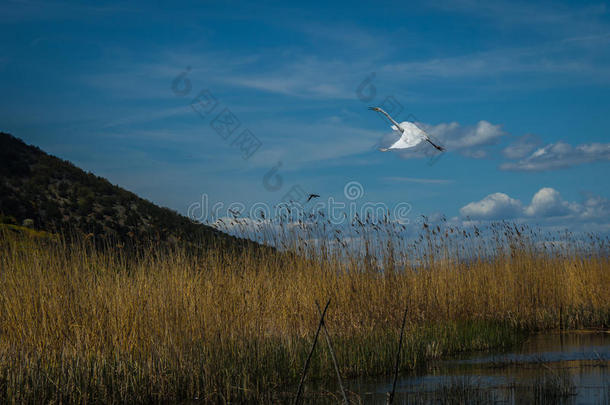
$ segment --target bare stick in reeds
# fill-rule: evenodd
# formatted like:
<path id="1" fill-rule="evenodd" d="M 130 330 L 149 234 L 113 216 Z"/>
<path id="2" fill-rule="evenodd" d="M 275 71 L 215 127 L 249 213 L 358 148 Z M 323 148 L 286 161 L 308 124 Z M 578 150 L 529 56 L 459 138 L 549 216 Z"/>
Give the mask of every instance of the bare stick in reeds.
<path id="1" fill-rule="evenodd" d="M 310 361 L 316 346 L 316 345 L 320 331 L 324 323 L 324 318 L 329 305 L 331 300 L 329 299 L 326 304 L 322 313 L 321 312 L 320 320 L 318 326 L 311 349 L 305 363 L 304 367 L 296 395 L 293 404 L 297 405 L 301 395 L 302 389 L 306 376 Z"/>
<path id="2" fill-rule="evenodd" d="M 322 324 L 327 343 L 331 356 L 336 373 L 338 382 L 340 387 L 344 402 L 345 405 L 349 404 L 349 403 L 343 384 L 340 372 L 331 340 L 325 321 L 323 321 Z M 322 312 L 319 305 L 316 300 L 316 306 L 321 317 L 322 317 Z"/>
<path id="3" fill-rule="evenodd" d="M 392 387 L 392 390 L 388 397 L 388 404 L 392 404 L 394 399 L 399 369 L 400 357 L 402 346 L 404 331 L 407 315 L 408 307 L 409 306 L 405 305 L 402 322 L 400 335 L 398 349 L 396 354 L 396 358 L 394 371 L 394 375 Z"/>

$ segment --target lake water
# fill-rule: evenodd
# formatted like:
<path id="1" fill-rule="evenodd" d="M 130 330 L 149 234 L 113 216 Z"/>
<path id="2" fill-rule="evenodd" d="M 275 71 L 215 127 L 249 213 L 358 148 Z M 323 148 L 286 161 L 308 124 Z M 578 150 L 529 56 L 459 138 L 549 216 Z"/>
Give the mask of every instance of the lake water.
<path id="1" fill-rule="evenodd" d="M 531 336 L 519 349 L 503 353 L 480 353 L 451 359 L 436 363 L 424 375 L 399 376 L 394 403 L 403 404 L 478 403 L 513 404 L 548 403 L 583 404 L 610 404 L 610 332 L 579 332 L 542 334 Z M 381 377 L 347 381 L 347 388 L 358 395 L 364 404 L 385 404 L 388 392 L 392 390 L 392 377 Z"/>

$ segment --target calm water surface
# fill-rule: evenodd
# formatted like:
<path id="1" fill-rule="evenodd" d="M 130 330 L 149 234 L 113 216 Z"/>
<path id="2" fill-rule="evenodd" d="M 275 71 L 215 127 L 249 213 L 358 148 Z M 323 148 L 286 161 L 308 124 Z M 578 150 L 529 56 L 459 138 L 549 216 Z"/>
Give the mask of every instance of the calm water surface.
<path id="1" fill-rule="evenodd" d="M 562 387 L 572 394 L 549 400 L 548 394 L 544 403 L 591 404 L 610 404 L 610 332 L 571 332 L 533 335 L 518 350 L 502 353 L 482 353 L 450 359 L 436 364 L 424 375 L 401 376 L 398 381 L 395 400 L 395 404 L 437 404 L 459 396 L 470 398 L 467 403 L 523 404 L 534 403 L 542 397 L 536 388 Z M 384 404 L 392 385 L 392 377 L 379 377 L 371 379 L 352 380 L 346 383 L 349 390 L 358 394 L 364 404 Z"/>

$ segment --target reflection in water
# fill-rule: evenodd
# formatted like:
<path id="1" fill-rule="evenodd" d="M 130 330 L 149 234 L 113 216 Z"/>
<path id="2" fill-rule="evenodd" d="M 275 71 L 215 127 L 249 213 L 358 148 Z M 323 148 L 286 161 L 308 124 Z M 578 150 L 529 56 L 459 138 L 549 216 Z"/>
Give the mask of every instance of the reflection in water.
<path id="1" fill-rule="evenodd" d="M 610 334 L 606 333 L 584 332 L 544 334 L 531 336 L 519 350 L 510 353 L 485 356 L 474 356 L 457 362 L 465 364 L 469 363 L 474 364 L 517 362 L 552 362 L 586 360 L 610 360 Z"/>
<path id="2" fill-rule="evenodd" d="M 426 375 L 404 376 L 398 383 L 395 404 L 425 403 L 503 403 L 510 404 L 535 403 L 610 404 L 609 370 L 610 362 L 610 333 L 596 332 L 573 332 L 536 335 L 531 337 L 517 350 L 508 353 L 480 354 L 451 359 L 434 365 Z M 363 403 L 385 403 L 387 394 L 391 389 L 391 377 L 350 381 L 350 391 L 358 393 Z"/>

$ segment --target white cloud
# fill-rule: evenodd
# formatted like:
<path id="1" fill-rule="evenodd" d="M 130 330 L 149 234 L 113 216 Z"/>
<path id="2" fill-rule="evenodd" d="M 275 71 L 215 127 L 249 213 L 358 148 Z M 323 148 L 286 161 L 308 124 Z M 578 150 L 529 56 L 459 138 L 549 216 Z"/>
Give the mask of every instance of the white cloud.
<path id="1" fill-rule="evenodd" d="M 610 143 L 593 143 L 574 146 L 560 141 L 556 143 L 550 144 L 536 150 L 528 156 L 515 162 L 506 162 L 499 167 L 503 170 L 526 171 L 541 171 L 565 168 L 581 164 L 599 161 L 610 161 Z"/>
<path id="2" fill-rule="evenodd" d="M 578 213 L 579 209 L 578 205 L 574 203 L 570 203 L 563 201 L 558 191 L 552 188 L 547 187 L 539 190 L 533 197 L 529 206 L 524 210 L 524 214 L 531 217 L 549 217 L 564 216 L 573 213 Z"/>
<path id="3" fill-rule="evenodd" d="M 496 219 L 513 218 L 519 216 L 523 210 L 521 202 L 518 200 L 510 198 L 507 194 L 501 193 L 495 193 L 490 195 L 479 201 L 470 203 L 460 209 L 460 215 L 474 219 Z"/>
<path id="4" fill-rule="evenodd" d="M 500 126 L 492 124 L 485 120 L 481 120 L 475 126 L 462 126 L 455 122 L 448 124 L 442 124 L 426 128 L 434 136 L 445 142 L 448 148 L 455 149 L 463 149 L 491 145 L 497 143 L 502 136 L 505 135 Z"/>
<path id="5" fill-rule="evenodd" d="M 610 200 L 599 196 L 588 196 L 583 203 L 565 201 L 558 191 L 549 187 L 544 187 L 535 193 L 529 205 L 524 206 L 520 200 L 514 199 L 503 193 L 497 193 L 491 194 L 479 201 L 471 202 L 460 209 L 460 215 L 474 221 L 482 220 L 517 219 L 525 221 L 538 220 L 556 222 L 560 220 L 565 227 L 572 221 L 583 223 L 587 222 L 605 226 L 602 222 L 607 222 L 610 218 Z"/>

